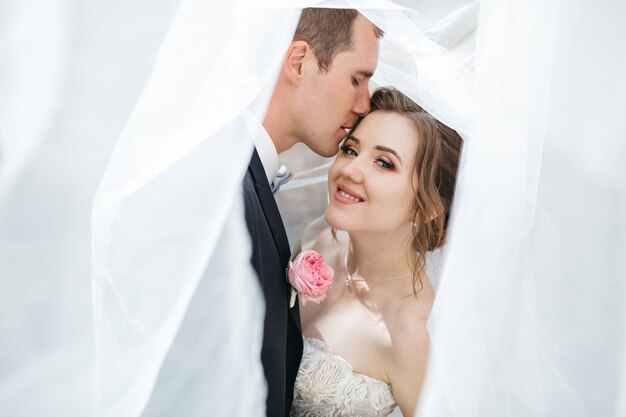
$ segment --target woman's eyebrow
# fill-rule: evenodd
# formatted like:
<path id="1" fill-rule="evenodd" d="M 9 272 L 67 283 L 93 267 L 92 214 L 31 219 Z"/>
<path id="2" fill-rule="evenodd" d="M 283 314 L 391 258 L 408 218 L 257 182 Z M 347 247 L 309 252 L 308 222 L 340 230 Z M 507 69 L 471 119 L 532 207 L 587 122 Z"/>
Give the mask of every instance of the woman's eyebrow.
<path id="1" fill-rule="evenodd" d="M 396 151 L 390 148 L 384 146 L 378 145 L 374 147 L 376 148 L 375 149 L 390 153 L 393 154 L 402 164 L 402 160 L 401 158 Z"/>
<path id="2" fill-rule="evenodd" d="M 380 145 L 376 145 L 378 146 L 375 146 L 375 149 L 390 153 L 394 155 L 400 162 L 402 165 L 402 160 L 401 158 L 396 151 L 391 148 Z M 354 135 L 350 135 L 346 140 L 352 140 L 358 144 L 360 144 L 360 140 L 355 136 Z"/>

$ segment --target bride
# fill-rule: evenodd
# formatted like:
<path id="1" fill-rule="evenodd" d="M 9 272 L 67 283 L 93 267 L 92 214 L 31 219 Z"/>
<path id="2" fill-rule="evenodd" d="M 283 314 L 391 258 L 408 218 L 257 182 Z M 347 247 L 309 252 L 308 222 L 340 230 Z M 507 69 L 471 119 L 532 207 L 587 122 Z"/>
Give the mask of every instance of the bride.
<path id="1" fill-rule="evenodd" d="M 329 203 L 324 217 L 333 230 L 328 229 L 319 236 L 314 248 L 323 255 L 335 272 L 335 283 L 321 304 L 308 303 L 300 307 L 304 341 L 304 352 L 296 383 L 292 416 L 333 415 L 386 416 L 398 405 L 405 416 L 414 415 L 425 371 L 429 342 L 426 324 L 434 297 L 433 288 L 424 268 L 427 253 L 443 245 L 452 200 L 462 141 L 458 134 L 437 120 L 399 91 L 391 88 L 380 88 L 371 97 L 371 111 L 346 138 L 336 159 L 330 168 L 328 178 Z"/>

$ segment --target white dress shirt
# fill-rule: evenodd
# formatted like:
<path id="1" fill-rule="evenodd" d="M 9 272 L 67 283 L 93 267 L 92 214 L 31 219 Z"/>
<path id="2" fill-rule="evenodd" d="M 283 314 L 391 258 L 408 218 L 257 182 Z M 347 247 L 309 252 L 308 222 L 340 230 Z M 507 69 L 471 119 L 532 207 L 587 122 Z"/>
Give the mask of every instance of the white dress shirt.
<path id="1" fill-rule="evenodd" d="M 280 165 L 277 150 L 271 138 L 261 123 L 252 111 L 248 109 L 243 112 L 243 118 L 250 131 L 252 134 L 252 138 L 266 174 L 268 181 L 271 186 L 278 172 Z"/>

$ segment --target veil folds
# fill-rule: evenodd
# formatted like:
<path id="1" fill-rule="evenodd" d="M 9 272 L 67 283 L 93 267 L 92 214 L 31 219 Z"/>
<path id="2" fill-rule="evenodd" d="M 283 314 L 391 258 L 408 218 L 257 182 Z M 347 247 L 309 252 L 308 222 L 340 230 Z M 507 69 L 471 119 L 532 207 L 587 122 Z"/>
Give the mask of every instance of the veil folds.
<path id="1" fill-rule="evenodd" d="M 91 260 L 94 325 L 95 414 L 105 416 L 174 415 L 264 415 L 264 383 L 259 359 L 263 318 L 263 300 L 248 261 L 250 253 L 239 188 L 252 150 L 252 137 L 260 126 L 246 122 L 249 111 L 263 115 L 282 55 L 293 34 L 301 6 L 353 7 L 384 30 L 379 63 L 372 85 L 394 85 L 463 136 L 465 144 L 448 243 L 441 260 L 438 293 L 429 323 L 433 346 L 419 416 L 621 416 L 626 412 L 625 307 L 626 176 L 617 159 L 624 154 L 625 55 L 610 47 L 626 35 L 619 18 L 626 10 L 616 3 L 481 1 L 401 2 L 411 9 L 380 1 L 238 1 L 225 6 L 197 0 L 183 0 L 161 47 L 152 74 L 114 152 L 93 203 Z M 301 237 L 301 229 L 324 208 L 324 169 L 302 176 L 279 193 L 282 214 L 292 237 Z M 298 147 L 282 158 L 297 163 L 304 148 Z M 90 304 L 84 295 L 76 311 L 85 313 Z M 28 389 L 12 384 L 13 393 Z"/>
<path id="2" fill-rule="evenodd" d="M 433 346 L 428 385 L 423 395 L 423 415 L 485 416 L 618 415 L 624 414 L 624 355 L 625 350 L 624 260 L 625 176 L 615 157 L 624 153 L 624 124 L 620 116 L 626 108 L 626 85 L 614 71 L 626 69 L 626 54 L 609 50 L 607 45 L 626 34 L 613 14 L 623 15 L 624 8 L 589 2 L 480 2 L 475 66 L 476 108 L 475 132 L 465 146 L 454 211 L 453 223 L 437 299 L 429 321 Z"/>
<path id="3" fill-rule="evenodd" d="M 184 1 L 160 52 L 154 73 L 119 143 L 95 200 L 93 214 L 93 285 L 96 332 L 99 405 L 102 415 L 119 415 L 120 411 L 140 412 L 145 404 L 147 414 L 172 414 L 184 403 L 186 415 L 201 415 L 208 411 L 200 404 L 220 404 L 228 415 L 262 415 L 264 395 L 262 373 L 258 362 L 262 322 L 258 285 L 250 269 L 233 265 L 247 265 L 250 252 L 244 233 L 231 234 L 243 226 L 240 185 L 252 152 L 252 135 L 261 125 L 248 123 L 249 113 L 264 114 L 282 56 L 293 35 L 301 7 L 312 3 L 244 2 L 230 6 L 209 5 L 204 2 Z M 379 84 L 406 85 L 406 92 L 465 133 L 470 130 L 471 71 L 445 48 L 429 40 L 419 28 L 419 15 L 389 2 L 332 2 L 317 4 L 326 7 L 358 8 L 364 16 L 385 30 L 377 79 Z M 221 331 L 183 332 L 188 321 L 201 325 L 208 317 L 220 317 Z M 251 332 L 244 337 L 236 323 L 246 323 Z M 181 391 L 182 386 L 204 387 L 197 390 Z M 209 292 L 203 297 L 197 293 L 204 285 Z M 242 402 L 237 393 L 245 393 L 250 401 Z M 234 340 L 228 350 L 224 350 L 224 340 Z M 234 225 L 227 235 L 223 230 L 224 224 Z M 214 294 L 215 302 L 207 303 L 208 294 Z M 162 401 L 160 393 L 176 402 Z M 225 295 L 237 293 L 237 302 Z M 206 401 L 207 391 L 215 401 Z M 202 341 L 191 345 L 188 338 Z M 220 269 L 211 265 L 219 259 Z M 408 82 L 417 78 L 424 83 Z"/>

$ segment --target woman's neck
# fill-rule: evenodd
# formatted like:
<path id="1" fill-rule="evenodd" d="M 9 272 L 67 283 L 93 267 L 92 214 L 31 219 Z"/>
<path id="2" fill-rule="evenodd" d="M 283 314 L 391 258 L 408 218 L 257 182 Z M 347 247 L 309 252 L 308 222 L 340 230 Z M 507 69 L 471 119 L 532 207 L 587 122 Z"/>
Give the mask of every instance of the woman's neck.
<path id="1" fill-rule="evenodd" d="M 412 272 L 412 250 L 409 243 L 410 235 L 403 239 L 396 236 L 350 234 L 350 242 L 347 255 L 347 267 L 352 277 L 362 279 L 372 283 L 379 282 Z M 406 275 L 407 280 L 402 279 L 401 281 L 411 281 L 410 274 Z"/>

